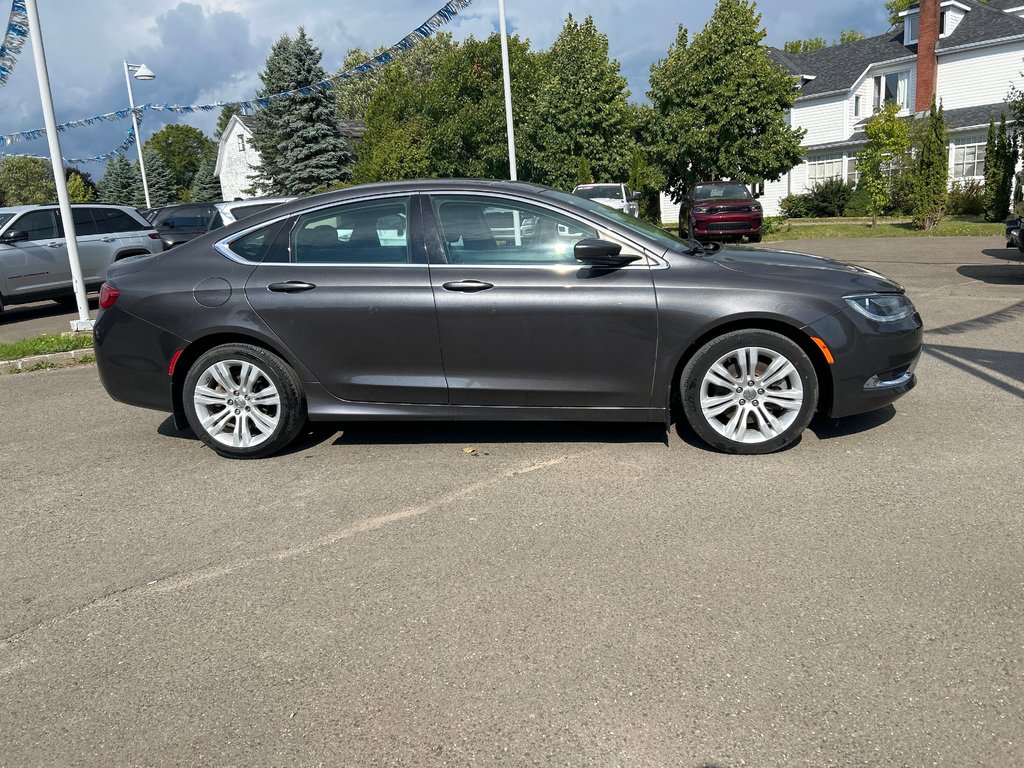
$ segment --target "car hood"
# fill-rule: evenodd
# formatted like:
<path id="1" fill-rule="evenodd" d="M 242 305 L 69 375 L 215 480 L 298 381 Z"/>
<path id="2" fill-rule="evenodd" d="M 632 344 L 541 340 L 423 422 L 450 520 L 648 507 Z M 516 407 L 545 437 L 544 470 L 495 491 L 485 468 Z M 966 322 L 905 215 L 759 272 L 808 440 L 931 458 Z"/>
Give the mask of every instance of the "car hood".
<path id="1" fill-rule="evenodd" d="M 870 269 L 823 257 L 795 252 L 754 249 L 729 248 L 721 250 L 707 257 L 724 268 L 748 274 L 778 277 L 795 277 L 799 275 L 811 279 L 815 277 L 840 277 L 846 274 L 854 286 L 862 290 L 886 292 L 903 292 L 903 287 L 894 281 Z"/>
<path id="2" fill-rule="evenodd" d="M 746 205 L 747 206 L 754 205 L 756 201 L 751 198 L 716 198 L 712 199 L 694 201 L 693 207 L 709 207 L 732 206 Z"/>
<path id="3" fill-rule="evenodd" d="M 620 209 L 624 207 L 625 203 L 623 200 L 611 198 L 599 198 L 590 198 L 595 202 L 602 204 L 606 206 Z"/>

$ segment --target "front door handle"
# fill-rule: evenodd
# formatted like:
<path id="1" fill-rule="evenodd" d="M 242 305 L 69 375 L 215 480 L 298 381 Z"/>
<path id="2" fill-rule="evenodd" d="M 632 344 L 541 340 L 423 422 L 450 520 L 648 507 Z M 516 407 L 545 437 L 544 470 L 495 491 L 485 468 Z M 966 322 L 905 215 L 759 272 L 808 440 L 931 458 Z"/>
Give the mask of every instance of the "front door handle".
<path id="1" fill-rule="evenodd" d="M 315 284 L 299 281 L 288 281 L 286 282 L 273 283 L 268 286 L 268 290 L 275 292 L 290 293 L 295 293 L 307 291 L 316 288 Z"/>
<path id="2" fill-rule="evenodd" d="M 51 243 L 47 243 L 47 247 L 52 248 L 58 248 L 63 247 L 64 243 L 58 242 L 49 242 Z"/>
<path id="3" fill-rule="evenodd" d="M 104 237 L 100 239 L 106 243 L 115 242 L 116 238 L 114 237 Z"/>
<path id="4" fill-rule="evenodd" d="M 443 283 L 442 287 L 446 290 L 458 292 L 474 293 L 492 288 L 494 284 L 476 280 L 462 280 L 464 281 L 449 282 Z"/>

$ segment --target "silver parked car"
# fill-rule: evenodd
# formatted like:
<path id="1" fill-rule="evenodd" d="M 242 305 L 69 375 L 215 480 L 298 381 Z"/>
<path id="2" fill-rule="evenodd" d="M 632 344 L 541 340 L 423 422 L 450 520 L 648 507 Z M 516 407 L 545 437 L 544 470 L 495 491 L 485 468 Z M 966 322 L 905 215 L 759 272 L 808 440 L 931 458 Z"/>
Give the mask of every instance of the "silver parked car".
<path id="1" fill-rule="evenodd" d="M 69 304 L 74 302 L 69 255 L 59 208 L 55 205 L 28 205 L 0 208 L 0 311 L 7 305 L 50 299 Z M 87 290 L 97 290 L 104 280 L 110 263 L 126 257 L 163 252 L 164 247 L 158 233 L 135 209 L 123 206 L 100 204 L 72 205 L 72 210 L 83 277 Z"/>

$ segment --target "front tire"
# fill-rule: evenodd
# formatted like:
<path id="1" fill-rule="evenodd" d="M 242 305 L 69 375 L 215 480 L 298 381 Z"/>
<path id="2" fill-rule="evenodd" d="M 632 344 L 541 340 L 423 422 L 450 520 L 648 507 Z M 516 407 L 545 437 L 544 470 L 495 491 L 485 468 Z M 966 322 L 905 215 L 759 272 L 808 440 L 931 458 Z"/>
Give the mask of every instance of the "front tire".
<path id="1" fill-rule="evenodd" d="M 263 458 L 279 451 L 291 443 L 305 423 L 306 416 L 305 401 L 297 375 L 280 357 L 262 348 L 247 344 L 225 344 L 209 350 L 197 359 L 186 375 L 182 396 L 185 413 L 190 426 L 205 444 L 224 457 L 239 459 Z"/>
<path id="2" fill-rule="evenodd" d="M 725 334 L 705 344 L 688 362 L 680 377 L 679 387 L 685 416 L 695 433 L 710 446 L 722 452 L 750 455 L 771 453 L 782 449 L 797 440 L 810 421 L 817 406 L 818 383 L 813 364 L 801 347 L 782 334 L 761 330 L 741 330 Z"/>

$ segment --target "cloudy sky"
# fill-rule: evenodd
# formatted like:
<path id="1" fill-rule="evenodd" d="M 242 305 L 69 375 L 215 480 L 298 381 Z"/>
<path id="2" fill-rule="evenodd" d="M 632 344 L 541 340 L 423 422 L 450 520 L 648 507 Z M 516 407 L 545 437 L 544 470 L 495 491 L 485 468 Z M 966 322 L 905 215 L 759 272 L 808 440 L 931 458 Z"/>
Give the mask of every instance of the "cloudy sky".
<path id="1" fill-rule="evenodd" d="M 348 48 L 392 45 L 432 15 L 446 0 L 37 0 L 57 120 L 62 122 L 127 108 L 127 96 L 121 60 L 148 65 L 157 75 L 156 81 L 134 83 L 136 103 L 149 101 L 191 104 L 253 98 L 272 41 L 303 26 L 324 53 L 323 64 L 330 73 L 338 69 Z M 609 37 L 611 55 L 619 60 L 636 102 L 645 98 L 650 65 L 664 56 L 680 23 L 693 31 L 701 29 L 713 11 L 715 0 L 505 0 L 510 31 L 529 39 L 535 50 L 549 47 L 567 15 L 594 17 L 597 27 Z M 758 4 L 769 45 L 781 46 L 785 40 L 820 36 L 832 41 L 843 28 L 854 28 L 874 36 L 887 28 L 884 0 L 762 0 Z M 7 85 L 0 88 L 0 135 L 43 126 L 31 49 L 27 43 Z M 63 156 L 77 158 L 105 153 L 119 144 L 129 126 L 128 120 L 75 129 L 61 134 Z M 458 39 L 486 36 L 498 27 L 498 0 L 477 0 L 447 27 Z M 47 155 L 46 139 L 4 147 L 0 152 Z M 146 137 L 163 125 L 162 117 L 149 113 L 141 133 Z M 188 118 L 190 123 L 212 133 L 216 115 Z M 83 168 L 98 177 L 104 166 L 94 163 Z M 6 19 L 11 0 L 0 0 L 0 14 Z"/>

